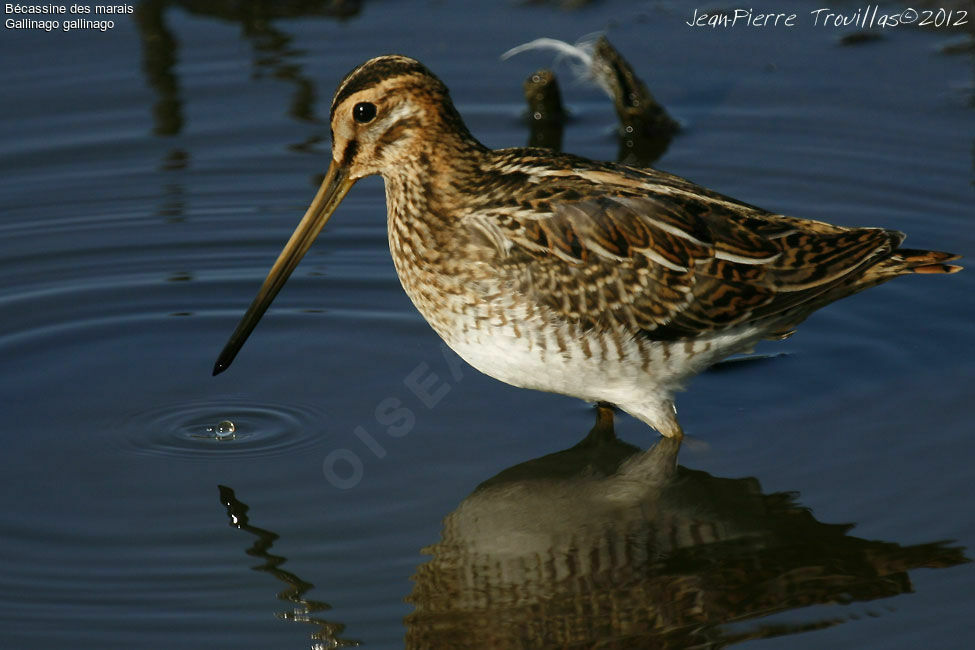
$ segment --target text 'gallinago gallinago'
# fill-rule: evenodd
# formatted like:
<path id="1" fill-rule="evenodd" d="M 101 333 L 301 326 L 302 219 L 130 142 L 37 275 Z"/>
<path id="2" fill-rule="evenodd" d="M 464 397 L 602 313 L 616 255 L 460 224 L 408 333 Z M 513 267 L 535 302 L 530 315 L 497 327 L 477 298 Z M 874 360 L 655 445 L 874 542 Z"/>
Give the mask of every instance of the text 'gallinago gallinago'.
<path id="1" fill-rule="evenodd" d="M 215 365 L 214 375 L 226 369 L 256 324 L 351 186 L 363 176 L 381 174 L 386 184 L 389 244 L 400 282 L 422 315 L 453 350 L 478 370 L 509 384 L 615 404 L 668 436 L 681 437 L 672 395 L 692 376 L 726 356 L 751 348 L 759 339 L 784 337 L 813 311 L 833 301 L 906 273 L 951 273 L 961 268 L 944 263 L 959 257 L 946 253 L 898 248 L 905 235 L 881 228 L 848 228 L 770 213 L 662 172 L 594 161 L 540 149 L 489 150 L 472 137 L 453 105 L 444 84 L 419 62 L 402 56 L 382 56 L 355 68 L 340 84 L 331 105 L 332 162 L 319 191 Z"/>

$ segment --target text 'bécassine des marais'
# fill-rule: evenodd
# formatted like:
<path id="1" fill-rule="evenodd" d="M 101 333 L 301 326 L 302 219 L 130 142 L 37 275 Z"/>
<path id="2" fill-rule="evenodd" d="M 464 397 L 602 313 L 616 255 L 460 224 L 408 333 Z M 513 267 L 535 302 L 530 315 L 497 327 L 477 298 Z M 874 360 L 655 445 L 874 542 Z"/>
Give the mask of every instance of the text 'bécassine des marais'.
<path id="1" fill-rule="evenodd" d="M 714 29 L 743 27 L 748 28 L 792 28 L 804 23 L 816 27 L 850 27 L 862 29 L 895 27 L 901 25 L 911 25 L 941 27 L 956 27 L 968 24 L 970 18 L 968 9 L 931 8 L 916 10 L 912 8 L 897 10 L 881 10 L 879 5 L 867 5 L 857 8 L 846 7 L 840 10 L 823 7 L 802 14 L 741 8 L 712 11 L 694 9 L 690 18 L 685 21 L 688 26 Z"/>
<path id="2" fill-rule="evenodd" d="M 90 6 L 86 4 L 57 5 L 53 4 L 33 4 L 5 3 L 4 8 L 6 14 L 22 14 L 34 16 L 43 15 L 45 16 L 75 14 L 130 14 L 134 12 L 134 6 L 130 4 L 121 4 L 115 5 L 111 4 Z"/>

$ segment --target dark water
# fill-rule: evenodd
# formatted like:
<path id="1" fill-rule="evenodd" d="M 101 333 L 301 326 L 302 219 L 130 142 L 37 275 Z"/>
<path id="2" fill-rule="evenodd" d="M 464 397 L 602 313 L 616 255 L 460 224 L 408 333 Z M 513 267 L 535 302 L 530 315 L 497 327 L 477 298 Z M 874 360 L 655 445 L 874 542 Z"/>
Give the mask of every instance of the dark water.
<path id="1" fill-rule="evenodd" d="M 704 374 L 679 401 L 688 440 L 675 472 L 669 446 L 643 453 L 658 437 L 637 421 L 618 417 L 618 440 L 592 428 L 593 411 L 572 399 L 516 390 L 480 375 L 448 354 L 402 294 L 388 256 L 381 182 L 367 179 L 354 189 L 228 373 L 211 378 L 212 362 L 309 200 L 328 162 L 328 104 L 335 85 L 348 68 L 377 53 L 399 51 L 420 58 L 446 81 L 474 134 L 493 147 L 527 142 L 521 82 L 552 55 L 526 53 L 501 63 L 501 52 L 542 35 L 569 40 L 603 29 L 684 128 L 657 165 L 771 210 L 847 224 L 886 226 L 910 233 L 909 245 L 973 254 L 973 61 L 964 30 L 897 28 L 859 45 L 839 44 L 848 30 L 811 26 L 812 2 L 792 1 L 798 28 L 690 29 L 691 5 L 609 2 L 570 11 L 551 4 L 357 3 L 145 3 L 108 31 L 3 30 L 0 217 L 0 646 L 7 648 L 303 648 L 358 641 L 366 647 L 546 647 L 680 647 L 861 648 L 968 647 L 975 639 L 972 500 L 975 274 L 904 278 L 827 309 L 806 323 L 795 338 L 760 350 L 775 357 Z M 617 156 L 612 104 L 597 88 L 573 82 L 566 66 L 556 67 L 571 114 L 564 149 L 600 159 Z M 236 422 L 235 438 L 219 441 L 210 429 L 226 418 Z M 409 409 L 408 427 L 376 419 L 391 408 Z"/>

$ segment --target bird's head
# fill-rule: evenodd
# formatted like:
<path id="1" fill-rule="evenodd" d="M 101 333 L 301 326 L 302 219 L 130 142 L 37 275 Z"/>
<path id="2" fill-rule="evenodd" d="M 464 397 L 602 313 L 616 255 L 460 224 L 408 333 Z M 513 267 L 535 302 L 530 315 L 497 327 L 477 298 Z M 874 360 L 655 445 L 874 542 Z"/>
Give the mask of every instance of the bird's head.
<path id="1" fill-rule="evenodd" d="M 446 86 L 422 64 L 405 56 L 389 55 L 371 59 L 348 74 L 337 88 L 331 107 L 330 118 L 332 141 L 332 168 L 342 169 L 348 178 L 354 180 L 373 174 L 389 175 L 404 166 L 408 166 L 432 146 L 443 146 L 446 140 L 454 140 L 458 134 L 468 135 L 450 99 Z"/>
<path id="2" fill-rule="evenodd" d="M 307 211 L 271 269 L 264 283 L 222 351 L 212 372 L 217 375 L 228 367 L 266 310 L 354 183 L 365 176 L 379 174 L 388 177 L 422 161 L 429 161 L 431 150 L 458 147 L 479 146 L 468 133 L 450 99 L 445 85 L 423 65 L 410 57 L 388 55 L 371 59 L 350 72 L 339 85 L 331 105 L 332 158 L 324 180 Z"/>

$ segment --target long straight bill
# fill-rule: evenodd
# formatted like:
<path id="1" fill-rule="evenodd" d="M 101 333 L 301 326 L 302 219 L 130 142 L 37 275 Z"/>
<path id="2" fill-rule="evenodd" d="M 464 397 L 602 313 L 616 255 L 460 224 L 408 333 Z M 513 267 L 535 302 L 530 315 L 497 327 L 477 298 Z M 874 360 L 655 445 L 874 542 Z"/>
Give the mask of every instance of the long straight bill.
<path id="1" fill-rule="evenodd" d="M 285 283 L 355 181 L 348 178 L 346 170 L 333 160 L 328 172 L 313 201 L 269 272 L 261 288 L 220 354 L 214 366 L 213 375 L 217 375 L 228 368 L 262 316 Z"/>

